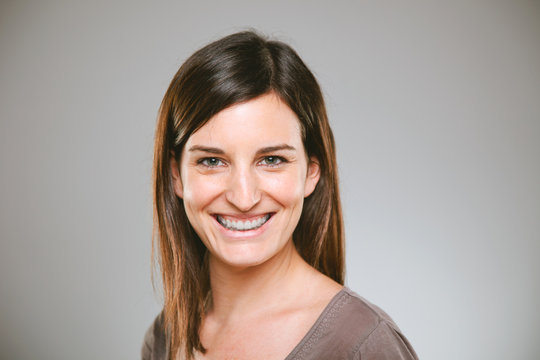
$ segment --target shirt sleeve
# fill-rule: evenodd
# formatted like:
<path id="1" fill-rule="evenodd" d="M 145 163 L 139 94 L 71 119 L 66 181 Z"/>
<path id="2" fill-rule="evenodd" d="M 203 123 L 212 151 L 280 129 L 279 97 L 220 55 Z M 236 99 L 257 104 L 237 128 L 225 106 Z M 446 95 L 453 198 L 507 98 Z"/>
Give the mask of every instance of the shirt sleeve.
<path id="1" fill-rule="evenodd" d="M 152 358 L 152 351 L 154 342 L 154 338 L 153 334 L 154 330 L 154 325 L 156 324 L 152 324 L 148 329 L 145 334 L 143 342 L 141 349 L 141 359 L 144 360 L 151 360 Z"/>
<path id="2" fill-rule="evenodd" d="M 162 313 L 156 317 L 156 318 L 152 325 L 150 326 L 145 335 L 141 349 L 141 360 L 166 360 L 168 357 L 168 345 L 165 333 L 163 328 L 162 321 Z"/>
<path id="3" fill-rule="evenodd" d="M 400 331 L 391 324 L 383 320 L 382 320 L 361 345 L 359 350 L 354 359 L 357 360 L 418 360 L 418 357 L 408 340 L 400 332 Z"/>

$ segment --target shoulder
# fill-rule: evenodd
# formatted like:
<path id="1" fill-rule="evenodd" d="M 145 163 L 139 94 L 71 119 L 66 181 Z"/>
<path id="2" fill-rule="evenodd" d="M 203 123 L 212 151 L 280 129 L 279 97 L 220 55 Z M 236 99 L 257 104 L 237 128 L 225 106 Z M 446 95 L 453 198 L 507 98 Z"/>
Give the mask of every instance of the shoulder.
<path id="1" fill-rule="evenodd" d="M 168 359 L 168 344 L 166 332 L 164 328 L 163 319 L 163 313 L 160 313 L 148 329 L 145 334 L 141 350 L 141 360 L 164 360 Z"/>
<path id="2" fill-rule="evenodd" d="M 404 359 L 408 360 L 417 359 L 415 352 L 392 319 L 382 310 L 347 288 L 343 288 L 332 300 L 311 330 L 306 336 L 291 358 L 296 360 L 303 359 L 319 359 L 323 358 L 344 359 L 379 360 L 386 359 Z"/>

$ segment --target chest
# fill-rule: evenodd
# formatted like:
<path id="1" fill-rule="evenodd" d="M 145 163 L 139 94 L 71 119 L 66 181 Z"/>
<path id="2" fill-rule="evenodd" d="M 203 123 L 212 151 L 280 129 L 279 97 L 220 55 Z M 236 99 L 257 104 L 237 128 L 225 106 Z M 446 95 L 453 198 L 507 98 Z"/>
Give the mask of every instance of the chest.
<path id="1" fill-rule="evenodd" d="M 197 354 L 196 359 L 243 360 L 260 358 L 263 353 L 266 360 L 284 360 L 309 331 L 316 319 L 308 313 L 297 313 L 278 316 L 265 317 L 231 325 L 223 325 L 207 323 L 202 328 L 201 339 L 207 350 L 206 354 Z"/>

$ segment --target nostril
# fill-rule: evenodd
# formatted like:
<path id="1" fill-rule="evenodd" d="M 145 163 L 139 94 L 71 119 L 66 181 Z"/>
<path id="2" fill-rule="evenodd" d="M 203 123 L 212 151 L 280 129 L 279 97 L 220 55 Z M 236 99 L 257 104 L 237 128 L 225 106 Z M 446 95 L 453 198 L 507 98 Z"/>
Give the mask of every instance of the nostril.
<path id="1" fill-rule="evenodd" d="M 240 187 L 236 187 L 238 188 L 233 188 L 226 192 L 225 196 L 226 200 L 232 204 L 237 208 L 242 211 L 248 211 L 254 206 L 260 202 L 262 197 L 260 192 L 256 188 Z"/>

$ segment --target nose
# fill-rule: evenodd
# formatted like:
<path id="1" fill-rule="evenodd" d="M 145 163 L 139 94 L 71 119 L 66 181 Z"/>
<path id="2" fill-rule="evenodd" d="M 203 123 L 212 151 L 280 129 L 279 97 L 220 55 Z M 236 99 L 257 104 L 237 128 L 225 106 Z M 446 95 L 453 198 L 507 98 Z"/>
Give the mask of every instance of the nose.
<path id="1" fill-rule="evenodd" d="M 240 211 L 246 212 L 252 209 L 261 199 L 261 194 L 259 188 L 259 182 L 253 169 L 247 167 L 237 169 L 230 174 L 228 188 L 226 192 L 226 199 Z"/>

